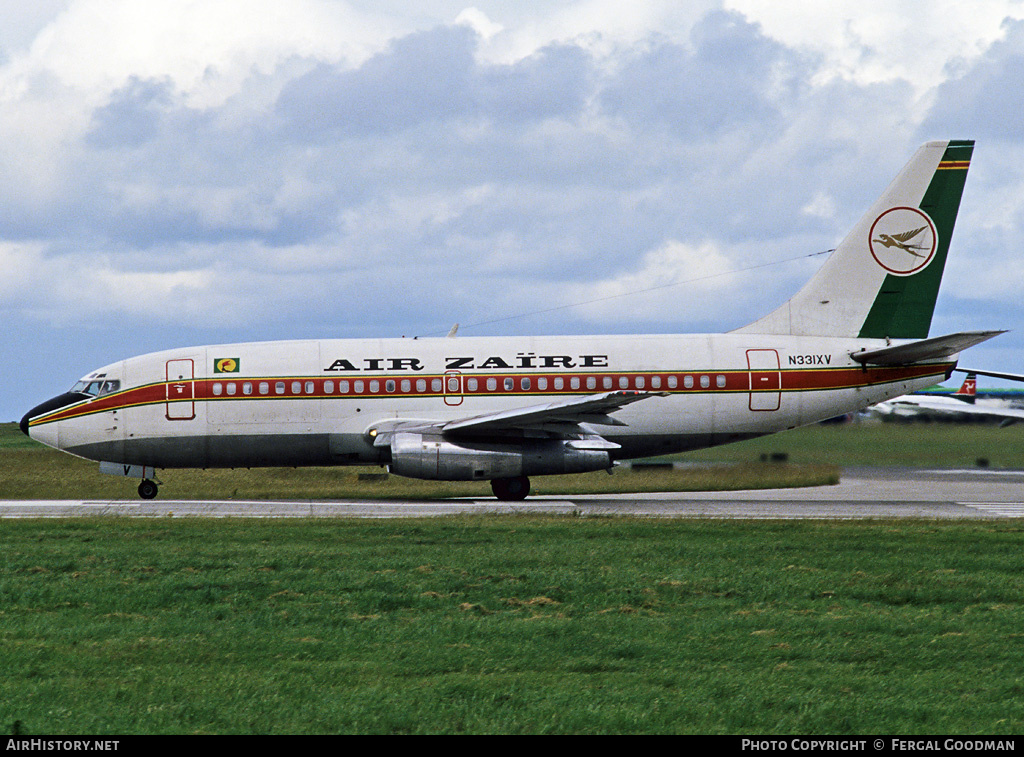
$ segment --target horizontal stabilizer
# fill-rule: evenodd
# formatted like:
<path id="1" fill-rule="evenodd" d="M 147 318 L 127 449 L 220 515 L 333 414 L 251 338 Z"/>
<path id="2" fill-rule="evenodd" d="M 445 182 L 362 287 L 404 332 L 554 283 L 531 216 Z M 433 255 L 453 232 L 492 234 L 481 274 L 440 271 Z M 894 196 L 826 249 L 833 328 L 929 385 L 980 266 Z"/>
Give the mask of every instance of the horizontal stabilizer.
<path id="1" fill-rule="evenodd" d="M 851 353 L 850 358 L 863 364 L 884 365 L 904 365 L 923 361 L 947 358 L 975 345 L 985 341 L 1005 332 L 1006 331 L 979 331 L 956 333 L 873 350 Z"/>
<path id="2" fill-rule="evenodd" d="M 1000 372 L 987 371 L 972 369 L 958 369 L 956 371 L 965 373 L 981 375 L 990 377 L 1024 382 L 1024 374 L 1019 374 Z"/>

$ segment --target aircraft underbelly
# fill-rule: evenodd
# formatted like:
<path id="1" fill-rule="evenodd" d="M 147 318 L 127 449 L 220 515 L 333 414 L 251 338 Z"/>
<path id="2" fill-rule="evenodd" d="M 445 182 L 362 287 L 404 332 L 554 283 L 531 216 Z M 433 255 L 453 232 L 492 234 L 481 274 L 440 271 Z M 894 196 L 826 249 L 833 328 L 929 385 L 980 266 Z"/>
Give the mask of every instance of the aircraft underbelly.
<path id="1" fill-rule="evenodd" d="M 205 435 L 138 439 L 129 440 L 119 445 L 96 443 L 67 448 L 67 452 L 91 459 L 120 463 L 152 466 L 158 468 L 181 468 L 208 467 L 212 468 L 257 467 L 323 466 L 337 464 L 338 460 L 329 453 L 329 435 L 324 433 L 307 433 L 303 434 L 242 434 L 221 437 Z"/>

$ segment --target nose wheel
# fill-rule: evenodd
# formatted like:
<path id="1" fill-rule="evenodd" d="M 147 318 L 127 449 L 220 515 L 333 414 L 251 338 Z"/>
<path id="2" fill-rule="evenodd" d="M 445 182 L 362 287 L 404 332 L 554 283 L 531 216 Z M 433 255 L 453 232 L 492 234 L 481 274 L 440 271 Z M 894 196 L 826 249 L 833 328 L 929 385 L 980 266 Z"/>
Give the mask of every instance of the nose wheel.
<path id="1" fill-rule="evenodd" d="M 158 487 L 157 483 L 151 480 L 145 479 L 139 484 L 138 490 L 139 496 L 144 499 L 149 500 L 154 499 L 158 492 Z"/>

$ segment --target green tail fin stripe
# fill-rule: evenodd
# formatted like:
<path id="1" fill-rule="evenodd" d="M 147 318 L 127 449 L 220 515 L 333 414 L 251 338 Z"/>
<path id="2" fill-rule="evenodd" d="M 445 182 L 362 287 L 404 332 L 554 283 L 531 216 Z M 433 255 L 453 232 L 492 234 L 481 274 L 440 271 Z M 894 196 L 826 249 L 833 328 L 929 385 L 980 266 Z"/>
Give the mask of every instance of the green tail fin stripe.
<path id="1" fill-rule="evenodd" d="M 934 258 L 920 271 L 911 275 L 887 275 L 858 335 L 863 338 L 925 338 L 928 334 L 958 210 L 974 145 L 974 141 L 950 141 L 920 204 L 920 210 L 924 211 L 932 221 L 936 239 Z"/>

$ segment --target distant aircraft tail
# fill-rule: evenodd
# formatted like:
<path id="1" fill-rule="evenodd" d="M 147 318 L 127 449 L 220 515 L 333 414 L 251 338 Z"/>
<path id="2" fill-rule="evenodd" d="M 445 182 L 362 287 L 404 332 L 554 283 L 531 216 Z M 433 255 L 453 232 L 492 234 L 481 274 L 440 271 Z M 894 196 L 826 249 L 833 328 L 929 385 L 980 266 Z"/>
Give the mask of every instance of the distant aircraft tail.
<path id="1" fill-rule="evenodd" d="M 960 389 L 951 396 L 968 403 L 974 404 L 976 397 L 976 375 L 973 373 L 968 373 Z"/>
<path id="2" fill-rule="evenodd" d="M 920 148 L 892 183 L 804 287 L 785 304 L 758 321 L 737 330 L 737 332 L 871 338 L 916 339 L 927 337 L 974 144 L 970 141 L 929 142 Z"/>

